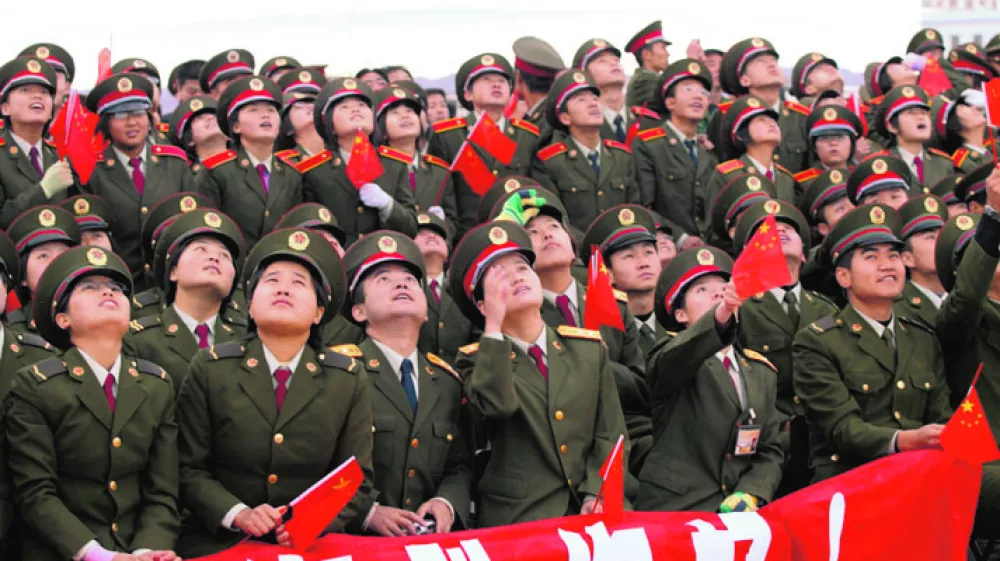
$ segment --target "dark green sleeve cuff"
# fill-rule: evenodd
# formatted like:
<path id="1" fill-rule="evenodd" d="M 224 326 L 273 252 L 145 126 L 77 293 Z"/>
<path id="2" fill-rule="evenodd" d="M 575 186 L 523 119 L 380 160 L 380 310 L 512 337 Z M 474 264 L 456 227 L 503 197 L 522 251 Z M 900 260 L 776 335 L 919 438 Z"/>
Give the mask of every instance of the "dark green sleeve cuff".
<path id="1" fill-rule="evenodd" d="M 983 213 L 975 235 L 975 240 L 990 257 L 995 259 L 1000 258 L 1000 215 L 997 210 L 987 206 Z"/>

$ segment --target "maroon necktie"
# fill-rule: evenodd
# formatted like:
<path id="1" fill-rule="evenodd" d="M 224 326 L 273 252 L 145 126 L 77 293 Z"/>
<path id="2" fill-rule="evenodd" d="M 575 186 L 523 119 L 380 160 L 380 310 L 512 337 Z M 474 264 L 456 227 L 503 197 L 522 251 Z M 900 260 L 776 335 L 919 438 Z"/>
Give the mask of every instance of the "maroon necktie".
<path id="1" fill-rule="evenodd" d="M 772 169 L 768 169 L 765 174 L 768 179 L 773 182 L 774 180 L 774 174 Z"/>
<path id="2" fill-rule="evenodd" d="M 103 386 L 104 392 L 111 412 L 114 413 L 116 404 L 116 398 L 113 391 L 115 381 L 114 376 L 108 373 Z"/>
<path id="3" fill-rule="evenodd" d="M 205 324 L 198 324 L 195 329 L 195 333 L 198 337 L 198 345 L 199 349 L 203 349 L 209 347 L 209 327 Z"/>
<path id="4" fill-rule="evenodd" d="M 567 325 L 575 328 L 577 325 L 574 315 L 571 309 L 568 296 L 564 295 L 560 295 L 556 297 L 556 304 L 558 309 Z"/>
<path id="5" fill-rule="evenodd" d="M 256 169 L 257 173 L 265 194 L 269 193 L 269 178 L 270 174 L 267 168 L 264 164 L 257 164 Z"/>
<path id="6" fill-rule="evenodd" d="M 40 177 L 44 175 L 42 167 L 40 161 L 38 147 L 32 146 L 29 152 L 29 159 L 32 166 L 36 171 Z"/>
<path id="7" fill-rule="evenodd" d="M 136 157 L 129 160 L 129 164 L 132 168 L 132 179 L 139 195 L 142 195 L 144 191 L 145 178 L 141 168 L 142 158 L 140 157 Z"/>
<path id="8" fill-rule="evenodd" d="M 411 190 L 415 192 L 416 188 L 416 180 L 415 171 L 411 168 L 408 173 L 409 183 Z"/>
<path id="9" fill-rule="evenodd" d="M 440 305 L 439 285 L 438 281 L 434 278 L 430 283 L 430 288 L 436 304 Z"/>
<path id="10" fill-rule="evenodd" d="M 924 162 L 920 156 L 916 156 L 913 160 L 919 182 L 922 184 L 924 183 Z"/>
<path id="11" fill-rule="evenodd" d="M 534 361 L 541 374 L 546 381 L 548 378 L 548 370 L 541 347 L 538 345 L 532 345 L 528 350 L 528 354 Z"/>
<path id="12" fill-rule="evenodd" d="M 274 371 L 274 377 L 277 383 L 275 390 L 276 404 L 279 411 L 281 410 L 287 394 L 287 383 L 292 373 L 288 368 L 279 368 Z"/>

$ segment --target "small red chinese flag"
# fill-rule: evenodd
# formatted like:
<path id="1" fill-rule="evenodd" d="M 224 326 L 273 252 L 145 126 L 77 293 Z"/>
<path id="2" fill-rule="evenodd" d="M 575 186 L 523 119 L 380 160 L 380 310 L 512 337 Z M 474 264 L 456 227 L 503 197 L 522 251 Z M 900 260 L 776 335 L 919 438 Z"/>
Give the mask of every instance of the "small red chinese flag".
<path id="1" fill-rule="evenodd" d="M 21 304 L 17 295 L 13 289 L 8 292 L 5 312 L 8 314 L 21 308 Z"/>
<path id="2" fill-rule="evenodd" d="M 466 142 L 462 145 L 451 167 L 452 172 L 456 171 L 461 173 L 472 191 L 481 196 L 489 190 L 496 178 L 477 153 L 470 143 Z"/>
<path id="3" fill-rule="evenodd" d="M 362 472 L 356 459 L 352 457 L 289 503 L 290 517 L 284 525 L 291 537 L 293 546 L 297 551 L 303 551 L 310 547 L 353 497 L 360 486 L 363 478 Z"/>
<path id="4" fill-rule="evenodd" d="M 974 386 L 984 368 L 981 362 L 967 395 L 943 429 L 940 438 L 942 448 L 948 453 L 956 457 L 977 465 L 1000 460 L 1000 450 L 994 437 L 977 391 Z"/>
<path id="5" fill-rule="evenodd" d="M 920 74 L 918 84 L 927 94 L 931 98 L 951 88 L 953 85 L 938 62 L 929 58 Z"/>
<path id="6" fill-rule="evenodd" d="M 97 83 L 99 83 L 112 75 L 111 52 L 110 48 L 104 48 L 99 52 L 98 61 L 98 72 Z"/>
<path id="7" fill-rule="evenodd" d="M 510 165 L 517 149 L 517 143 L 505 134 L 485 111 L 476 123 L 468 137 L 469 141 L 483 149 L 492 156 L 506 165 Z"/>
<path id="8" fill-rule="evenodd" d="M 350 160 L 345 169 L 348 178 L 357 189 L 379 178 L 384 172 L 379 156 L 367 136 L 360 130 L 355 134 Z"/>
<path id="9" fill-rule="evenodd" d="M 1000 126 L 1000 78 L 994 78 L 983 84 L 983 89 L 986 101 L 986 114 L 990 139 L 987 145 L 992 149 L 995 165 L 1000 166 L 1000 162 L 995 145 L 995 136 L 994 129 Z"/>
<path id="10" fill-rule="evenodd" d="M 597 500 L 604 514 L 614 520 L 620 518 L 623 512 L 624 506 L 624 435 L 621 435 L 612 451 L 605 461 L 599 472 L 603 482 L 597 496 Z"/>
<path id="11" fill-rule="evenodd" d="M 74 90 L 70 94 L 50 126 L 50 133 L 60 158 L 68 158 L 82 183 L 88 183 L 98 160 L 102 158 L 102 154 L 107 144 L 102 134 L 96 131 L 99 116 L 88 111 L 80 101 L 78 93 Z"/>
<path id="12" fill-rule="evenodd" d="M 732 272 L 732 278 L 739 298 L 745 298 L 778 287 L 788 285 L 793 281 L 785 259 L 778 234 L 776 221 L 773 215 L 769 215 L 759 227 L 754 235 L 735 261 Z"/>
<path id="13" fill-rule="evenodd" d="M 631 148 L 632 142 L 638 135 L 640 131 L 640 120 L 636 119 L 629 127 L 627 131 L 626 138 L 624 144 Z"/>
<path id="14" fill-rule="evenodd" d="M 517 92 L 513 92 L 508 103 L 505 108 L 503 114 L 506 119 L 514 118 L 517 112 L 518 104 L 520 100 Z"/>
<path id="15" fill-rule="evenodd" d="M 615 297 L 614 292 L 601 252 L 597 246 L 593 246 L 588 272 L 588 281 L 583 323 L 586 329 L 596 330 L 605 325 L 625 332 L 625 327 Z"/>

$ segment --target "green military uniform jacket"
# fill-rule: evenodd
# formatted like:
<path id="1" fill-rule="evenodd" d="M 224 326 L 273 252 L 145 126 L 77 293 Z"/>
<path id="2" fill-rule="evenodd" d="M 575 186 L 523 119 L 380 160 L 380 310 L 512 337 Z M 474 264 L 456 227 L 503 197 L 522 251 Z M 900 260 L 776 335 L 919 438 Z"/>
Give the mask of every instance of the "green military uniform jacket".
<path id="1" fill-rule="evenodd" d="M 338 151 L 325 150 L 301 162 L 298 167 L 302 174 L 305 200 L 325 205 L 333 214 L 338 225 L 346 234 L 346 247 L 357 240 L 359 236 L 381 229 L 395 230 L 414 237 L 417 230 L 416 214 L 414 208 L 413 191 L 409 188 L 407 164 L 382 158 L 384 173 L 375 181 L 394 201 L 387 219 L 383 222 L 378 209 L 366 207 L 362 204 L 358 190 L 348 178 L 346 172 L 347 163 L 341 158 Z"/>
<path id="2" fill-rule="evenodd" d="M 927 193 L 935 185 L 946 177 L 955 173 L 955 167 L 950 155 L 933 148 L 924 148 L 923 155 L 924 176 L 923 183 L 919 181 L 916 172 L 912 173 L 913 180 L 910 193 L 911 196 Z M 900 152 L 898 146 L 893 146 L 886 151 L 890 154 L 896 156 L 908 162 Z"/>
<path id="3" fill-rule="evenodd" d="M 460 418 L 463 398 L 462 381 L 452 367 L 432 353 L 418 355 L 418 364 L 414 365 L 418 378 L 418 406 L 415 414 L 410 407 L 398 376 L 385 356 L 372 340 L 367 339 L 360 344 L 359 358 L 365 365 L 372 392 L 375 479 L 374 492 L 363 500 L 358 519 L 367 518 L 373 503 L 415 512 L 424 502 L 436 497 L 446 499 L 454 507 L 456 529 L 468 524 L 472 479 L 470 448 Z"/>
<path id="4" fill-rule="evenodd" d="M 775 154 L 775 162 L 779 163 L 793 174 L 809 168 L 810 146 L 808 132 L 806 128 L 806 120 L 810 112 L 809 108 L 801 104 L 789 101 L 784 101 L 779 108 L 779 117 L 778 122 L 781 133 L 781 142 Z M 722 118 L 725 112 L 732 103 L 732 99 L 720 103 L 718 110 L 713 113 L 709 120 L 708 131 L 709 138 L 715 146 L 716 156 L 721 160 L 727 156 L 720 151 L 724 145 L 721 141 L 721 134 Z"/>
<path id="5" fill-rule="evenodd" d="M 72 348 L 61 354 L 20 370 L 9 398 L 6 421 L 10 455 L 9 464 L 21 517 L 26 527 L 22 542 L 22 559 L 61 561 L 72 558 L 89 540 L 96 540 L 104 549 L 128 553 L 140 548 L 172 550 L 179 526 L 177 432 L 174 415 L 174 391 L 167 373 L 153 363 L 122 353 L 115 410 L 110 410 L 104 391 L 78 349 Z"/>
<path id="6" fill-rule="evenodd" d="M 155 316 L 166 310 L 165 297 L 163 289 L 155 286 L 134 295 L 131 300 L 131 319 L 136 320 L 151 316 Z M 246 304 L 242 289 L 237 287 L 222 313 L 225 317 L 225 321 L 232 323 L 239 323 L 246 324 L 247 316 Z M 179 383 L 175 384 L 179 387 Z"/>
<path id="7" fill-rule="evenodd" d="M 418 347 L 419 351 L 433 353 L 448 361 L 454 362 L 460 347 L 478 340 L 481 333 L 461 311 L 454 300 L 446 289 L 447 281 L 444 281 L 443 286 L 439 286 L 440 303 L 436 302 L 433 294 L 429 286 L 425 286 L 424 290 L 427 301 L 427 321 L 421 326 Z"/>
<path id="8" fill-rule="evenodd" d="M 324 325 L 322 337 L 324 346 L 329 347 L 351 344 L 355 345 L 360 343 L 364 339 L 365 334 L 362 328 L 348 320 L 345 316 L 338 314 L 331 319 Z"/>
<path id="9" fill-rule="evenodd" d="M 742 406 L 732 378 L 715 354 L 735 341 L 735 327 L 729 326 L 720 334 L 713 309 L 678 335 L 661 340 L 650 357 L 647 367 L 652 395 L 654 426 L 654 445 L 639 476 L 640 488 L 637 510 L 677 511 L 684 510 L 715 511 L 729 494 L 741 492 L 771 501 L 781 479 L 782 451 L 779 441 L 780 423 L 783 417 L 776 409 L 776 379 L 773 365 L 754 351 L 734 352 L 745 385 L 746 407 Z M 755 455 L 735 456 L 739 425 L 755 425 L 761 427 Z"/>
<path id="10" fill-rule="evenodd" d="M 635 179 L 631 150 L 615 140 L 604 140 L 599 148 L 599 174 L 597 174 L 586 156 L 570 136 L 563 141 L 553 144 L 539 151 L 532 167 L 532 177 L 547 189 L 558 195 L 567 211 L 570 224 L 582 231 L 586 231 L 599 214 L 614 206 L 629 203 L 640 204 L 639 189 Z"/>
<path id="11" fill-rule="evenodd" d="M 714 154 L 696 144 L 697 164 L 693 163 L 683 139 L 669 125 L 641 131 L 632 145 L 633 157 L 642 205 L 657 212 L 681 228 L 688 235 L 701 237 L 703 230 L 703 220 L 709 211 L 705 197 L 707 187 L 718 162 Z M 675 232 L 674 237 L 679 237 L 681 232 Z"/>
<path id="12" fill-rule="evenodd" d="M 144 149 L 142 156 L 145 180 L 144 189 L 141 195 L 137 190 L 130 173 L 122 164 L 113 147 L 109 146 L 104 152 L 103 161 L 98 162 L 93 174 L 88 183 L 80 187 L 82 192 L 98 195 L 108 202 L 114 213 L 112 232 L 116 253 L 124 259 L 133 275 L 134 282 L 145 286 L 144 262 L 141 245 L 141 235 L 142 223 L 148 211 L 164 198 L 179 192 L 193 191 L 195 178 L 189 168 L 185 152 L 179 148 L 171 146 L 152 145 Z"/>
<path id="13" fill-rule="evenodd" d="M 16 217 L 29 208 L 44 204 L 55 204 L 76 193 L 77 188 L 73 185 L 64 193 L 54 195 L 52 199 L 47 199 L 39 184 L 42 178 L 30 163 L 28 154 L 24 153 L 14 139 L 10 130 L 3 130 L 0 136 L 0 150 L 3 154 L 0 158 L 0 228 L 6 229 Z M 59 160 L 55 147 L 47 141 L 43 141 L 40 156 L 40 162 L 43 172 Z"/>
<path id="14" fill-rule="evenodd" d="M 372 480 L 372 408 L 369 385 L 365 382 L 363 368 L 356 359 L 331 351 L 318 352 L 307 345 L 291 378 L 284 405 L 279 413 L 275 399 L 274 378 L 268 367 L 260 339 L 252 338 L 241 342 L 218 345 L 196 354 L 177 400 L 180 434 L 181 498 L 190 511 L 175 550 L 185 558 L 215 553 L 239 543 L 244 534 L 223 529 L 220 524 L 231 508 L 242 503 L 252 508 L 264 503 L 282 507 L 354 455 L 366 477 L 357 495 L 329 528 L 339 530 L 357 514 L 359 497 L 368 496 Z"/>
<path id="15" fill-rule="evenodd" d="M 721 246 L 711 228 L 711 210 L 715 200 L 728 183 L 743 174 L 760 174 L 759 170 L 747 154 L 744 154 L 737 159 L 727 161 L 717 165 L 709 180 L 705 198 L 707 202 L 703 223 L 707 242 L 713 245 Z M 774 176 L 773 182 L 778 199 L 794 205 L 802 191 L 801 187 L 794 178 L 791 171 L 778 164 L 773 164 Z"/>
<path id="16" fill-rule="evenodd" d="M 987 149 L 982 153 L 964 146 L 957 149 L 952 155 L 952 162 L 956 171 L 967 174 L 986 162 L 991 158 L 991 152 Z"/>
<path id="17" fill-rule="evenodd" d="M 495 176 L 517 175 L 528 176 L 537 149 L 540 132 L 538 127 L 524 120 L 512 119 L 504 124 L 504 133 L 517 143 L 517 149 L 511 163 L 507 165 L 494 158 L 481 148 L 474 146 L 472 147 Z M 476 116 L 471 113 L 463 117 L 458 117 L 434 123 L 427 152 L 447 162 L 453 162 L 475 123 Z M 455 239 L 461 239 L 462 235 L 477 224 L 477 212 L 481 197 L 472 190 L 461 174 L 453 175 L 459 226 Z"/>
<path id="18" fill-rule="evenodd" d="M 244 238 L 248 254 L 260 238 L 273 230 L 280 219 L 286 212 L 303 201 L 303 179 L 295 167 L 272 155 L 268 190 L 261 184 L 257 171 L 243 148 L 221 153 L 206 160 L 202 169 L 197 175 L 195 181 L 196 190 L 210 198 L 219 210 L 233 219 L 241 227 Z"/>
<path id="19" fill-rule="evenodd" d="M 179 390 L 193 358 L 199 350 L 197 339 L 184 323 L 173 306 L 168 306 L 158 315 L 145 317 L 131 322 L 132 341 L 138 354 L 152 360 L 165 369 L 174 382 L 175 390 Z M 223 313 L 218 315 L 211 329 L 216 345 L 242 340 L 246 337 L 247 323 L 241 315 Z"/>
<path id="20" fill-rule="evenodd" d="M 434 156 L 425 155 L 422 162 L 415 169 L 415 178 L 416 187 L 414 191 L 415 209 L 417 213 L 426 212 L 433 206 L 440 206 L 445 214 L 446 222 L 451 232 L 456 232 L 458 227 L 458 210 L 455 192 L 455 185 L 456 177 L 449 170 L 449 163 Z"/>
<path id="21" fill-rule="evenodd" d="M 911 281 L 908 280 L 901 295 L 894 304 L 894 309 L 896 313 L 920 323 L 925 327 L 931 330 L 935 329 L 937 314 L 938 316 L 938 309 L 932 301 Z"/>
<path id="22" fill-rule="evenodd" d="M 782 303 L 769 291 L 753 296 L 740 307 L 740 320 L 737 336 L 743 348 L 762 354 L 777 369 L 777 406 L 780 412 L 787 416 L 797 416 L 805 413 L 799 399 L 795 396 L 793 386 L 793 365 L 792 346 L 796 333 L 813 322 L 836 313 L 838 309 L 834 303 L 818 293 L 802 289 L 798 303 L 799 323 L 794 326 Z"/>
<path id="23" fill-rule="evenodd" d="M 563 327 L 556 329 L 546 327 L 546 361 L 548 380 L 544 379 L 534 361 L 509 340 L 484 336 L 479 343 L 466 346 L 459 352 L 458 369 L 465 381 L 465 393 L 470 403 L 487 422 L 492 454 L 479 485 L 481 509 L 477 514 L 483 528 L 577 514 L 587 496 L 596 496 L 602 484 L 600 468 L 626 430 L 606 349 L 595 332 Z M 628 461 L 628 447 L 624 459 Z"/>
<path id="24" fill-rule="evenodd" d="M 635 71 L 631 77 L 628 85 L 626 89 L 626 104 L 629 106 L 643 106 L 656 95 L 656 86 L 659 75 L 655 72 L 639 66 Z"/>
<path id="25" fill-rule="evenodd" d="M 551 143 L 556 133 L 547 120 L 548 102 L 548 97 L 543 97 L 535 106 L 528 109 L 523 118 L 523 119 L 540 130 L 538 146 L 546 146 Z M 562 134 L 560 131 L 559 135 L 561 138 Z"/>
<path id="26" fill-rule="evenodd" d="M 37 334 L 36 325 L 33 316 L 33 306 L 31 300 L 22 304 L 20 308 L 6 314 L 6 327 L 17 333 L 28 333 Z"/>
<path id="27" fill-rule="evenodd" d="M 838 313 L 814 322 L 797 334 L 793 347 L 794 389 L 805 408 L 810 428 L 810 464 L 815 470 L 814 482 L 824 480 L 890 453 L 896 431 L 914 429 L 930 423 L 945 423 L 951 414 L 940 344 L 934 334 L 908 318 L 897 315 L 893 321 L 896 349 L 889 349 L 872 327 L 852 306 L 848 305 Z"/>
<path id="28" fill-rule="evenodd" d="M 669 333 L 656 321 L 654 316 L 652 320 L 655 324 L 655 328 L 650 327 L 636 318 L 634 320 L 638 330 L 639 336 L 638 340 L 640 351 L 643 357 L 648 357 L 655 345 L 659 341 Z"/>

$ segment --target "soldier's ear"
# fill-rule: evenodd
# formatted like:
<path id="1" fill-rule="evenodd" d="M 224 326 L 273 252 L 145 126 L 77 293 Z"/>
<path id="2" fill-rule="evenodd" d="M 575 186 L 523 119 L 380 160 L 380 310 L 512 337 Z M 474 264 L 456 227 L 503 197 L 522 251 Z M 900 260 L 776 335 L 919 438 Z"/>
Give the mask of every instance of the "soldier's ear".
<path id="1" fill-rule="evenodd" d="M 69 316 L 65 313 L 59 313 L 54 317 L 57 326 L 61 329 L 65 330 L 69 330 L 71 323 Z"/>
<path id="2" fill-rule="evenodd" d="M 830 233 L 831 229 L 830 225 L 823 223 L 819 223 L 817 226 L 817 230 L 824 238 Z"/>
<path id="3" fill-rule="evenodd" d="M 0 114 L 5 117 L 9 117 L 9 102 L 5 101 L 6 102 L 0 103 Z"/>
<path id="4" fill-rule="evenodd" d="M 471 89 L 472 88 L 464 90 L 463 94 L 464 98 L 466 101 L 471 103 L 473 100 L 473 93 Z"/>
<path id="5" fill-rule="evenodd" d="M 838 283 L 842 288 L 846 290 L 852 288 L 852 276 L 850 270 L 846 267 L 838 266 L 835 271 L 835 277 Z"/>
<path id="6" fill-rule="evenodd" d="M 677 103 L 675 96 L 669 96 L 664 99 L 664 103 L 667 110 L 672 113 L 676 108 Z"/>
<path id="7" fill-rule="evenodd" d="M 739 78 L 739 83 L 742 87 L 747 88 L 749 88 L 751 84 L 751 79 L 746 74 L 742 74 Z"/>
<path id="8" fill-rule="evenodd" d="M 562 111 L 558 113 L 558 118 L 561 124 L 568 127 L 572 123 L 569 115 L 567 111 Z"/>
<path id="9" fill-rule="evenodd" d="M 905 267 L 908 269 L 915 267 L 915 258 L 914 254 L 910 251 L 905 251 L 905 250 L 901 252 L 901 257 Z"/>
<path id="10" fill-rule="evenodd" d="M 688 325 L 689 316 L 686 310 L 682 308 L 679 308 L 674 311 L 674 319 L 679 323 L 683 325 Z"/>
<path id="11" fill-rule="evenodd" d="M 367 320 L 367 315 L 362 305 L 358 304 L 352 306 L 351 310 L 354 320 L 360 323 L 365 323 Z"/>
<path id="12" fill-rule="evenodd" d="M 320 324 L 322 320 L 323 316 L 325 312 L 325 308 L 321 306 L 317 306 L 316 313 L 312 323 L 316 325 Z"/>
<path id="13" fill-rule="evenodd" d="M 241 128 L 238 121 L 236 122 L 232 122 L 231 125 L 231 130 L 232 134 L 241 134 Z"/>

